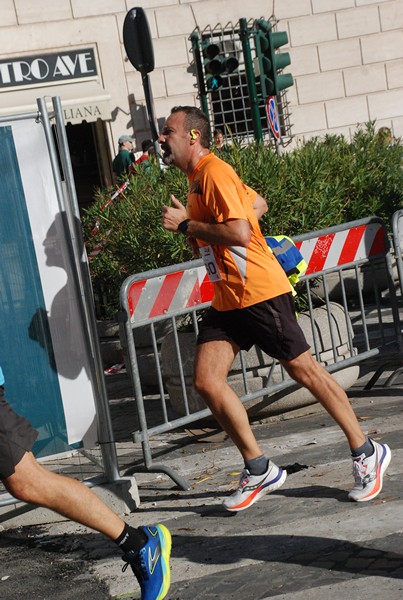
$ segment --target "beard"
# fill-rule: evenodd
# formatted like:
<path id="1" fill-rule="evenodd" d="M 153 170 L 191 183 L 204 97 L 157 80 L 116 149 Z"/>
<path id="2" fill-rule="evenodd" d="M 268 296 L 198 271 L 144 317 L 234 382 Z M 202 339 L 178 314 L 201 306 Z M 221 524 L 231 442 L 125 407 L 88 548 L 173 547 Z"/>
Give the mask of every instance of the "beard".
<path id="1" fill-rule="evenodd" d="M 163 147 L 162 145 L 161 148 L 163 152 L 162 159 L 164 164 L 168 166 L 172 165 L 174 160 L 171 150 L 168 146 Z"/>

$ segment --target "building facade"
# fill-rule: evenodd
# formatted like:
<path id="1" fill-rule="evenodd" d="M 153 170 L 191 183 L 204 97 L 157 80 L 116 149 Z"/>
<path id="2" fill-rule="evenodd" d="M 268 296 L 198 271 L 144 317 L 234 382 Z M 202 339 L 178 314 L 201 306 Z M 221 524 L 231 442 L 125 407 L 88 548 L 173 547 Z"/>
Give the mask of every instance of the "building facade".
<path id="1" fill-rule="evenodd" d="M 200 105 L 190 36 L 194 30 L 237 24 L 240 19 L 277 18 L 279 29 L 288 32 L 289 44 L 284 49 L 291 55 L 291 66 L 287 69 L 294 77 L 294 85 L 287 90 L 292 135 L 298 140 L 331 132 L 350 136 L 358 124 L 376 119 L 376 126 L 389 126 L 396 137 L 403 135 L 403 0 L 250 0 L 246 3 L 242 0 L 138 0 L 136 5 L 145 9 L 153 41 L 156 68 L 149 74 L 158 126 L 162 124 L 172 106 L 180 104 Z M 127 0 L 35 0 L 0 0 L 0 117 L 36 109 L 36 97 L 61 95 L 80 204 L 87 205 L 92 199 L 94 189 L 112 182 L 111 161 L 117 150 L 117 139 L 124 133 L 135 136 L 139 150 L 141 141 L 150 135 L 141 75 L 127 59 L 123 42 L 123 21 L 133 4 Z"/>

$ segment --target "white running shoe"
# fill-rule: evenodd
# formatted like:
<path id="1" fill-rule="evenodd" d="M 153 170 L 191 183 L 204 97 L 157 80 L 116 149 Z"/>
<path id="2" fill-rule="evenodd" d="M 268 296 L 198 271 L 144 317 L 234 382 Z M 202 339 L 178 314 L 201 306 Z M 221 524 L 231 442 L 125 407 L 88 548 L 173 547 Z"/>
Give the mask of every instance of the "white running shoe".
<path id="1" fill-rule="evenodd" d="M 383 476 L 391 460 L 391 452 L 389 447 L 385 444 L 381 444 L 374 441 L 370 440 L 374 447 L 374 452 L 371 456 L 367 457 L 363 454 L 359 457 L 353 460 L 353 475 L 355 480 L 355 484 L 348 496 L 351 501 L 362 502 L 371 500 L 377 496 L 382 490 Z"/>
<path id="2" fill-rule="evenodd" d="M 247 468 L 242 471 L 238 489 L 231 495 L 223 500 L 223 506 L 230 511 L 240 511 L 249 507 L 262 496 L 275 490 L 281 487 L 285 480 L 287 475 L 286 471 L 276 466 L 273 462 L 269 461 L 267 471 L 262 474 L 257 476 L 251 475 Z"/>

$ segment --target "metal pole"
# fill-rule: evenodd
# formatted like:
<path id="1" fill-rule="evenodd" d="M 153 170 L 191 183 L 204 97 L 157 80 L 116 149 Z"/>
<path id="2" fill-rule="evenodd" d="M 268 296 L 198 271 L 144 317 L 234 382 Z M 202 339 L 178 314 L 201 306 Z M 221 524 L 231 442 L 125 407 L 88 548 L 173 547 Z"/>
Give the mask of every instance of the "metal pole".
<path id="1" fill-rule="evenodd" d="M 252 120 L 255 138 L 256 141 L 263 141 L 263 136 L 257 92 L 250 46 L 249 39 L 249 31 L 247 25 L 247 21 L 244 17 L 239 20 L 240 28 L 240 36 L 242 44 L 245 64 L 245 71 L 247 82 L 250 102 L 252 115 Z"/>
<path id="2" fill-rule="evenodd" d="M 151 87 L 148 73 L 142 71 L 142 80 L 146 103 L 148 117 L 150 128 L 154 143 L 159 137 L 158 129 L 155 117 L 155 112 L 154 108 L 152 91 Z"/>
<path id="3" fill-rule="evenodd" d="M 98 430 L 99 441 L 101 448 L 105 475 L 108 481 L 115 481 L 120 478 L 119 474 L 115 444 L 113 440 L 113 433 L 102 366 L 102 361 L 97 332 L 92 290 L 87 261 L 83 260 L 85 256 L 85 250 L 82 238 L 78 206 L 75 190 L 73 173 L 71 163 L 60 98 L 52 98 L 56 119 L 56 125 L 60 146 L 60 156 L 66 180 L 67 198 L 66 203 L 61 181 L 61 177 L 53 135 L 44 97 L 37 100 L 40 111 L 49 152 L 59 207 L 60 211 L 65 213 L 67 218 L 71 243 L 68 245 L 72 263 L 76 267 L 72 269 L 80 295 L 80 311 L 89 336 L 85 336 L 90 354 L 90 364 L 92 375 L 92 384 L 97 408 Z"/>
<path id="4" fill-rule="evenodd" d="M 141 72 L 143 88 L 144 90 L 146 102 L 147 114 L 148 118 L 156 155 L 158 158 L 158 164 L 161 171 L 164 167 L 161 157 L 161 150 L 158 141 L 159 136 L 158 127 L 156 119 L 152 91 L 150 81 L 149 74 L 145 72 Z"/>
<path id="5" fill-rule="evenodd" d="M 202 109 L 206 116 L 209 117 L 209 112 L 208 107 L 207 96 L 204 79 L 202 62 L 200 53 L 199 36 L 197 32 L 193 32 L 190 37 L 192 45 L 192 49 L 196 68 L 196 71 Z"/>

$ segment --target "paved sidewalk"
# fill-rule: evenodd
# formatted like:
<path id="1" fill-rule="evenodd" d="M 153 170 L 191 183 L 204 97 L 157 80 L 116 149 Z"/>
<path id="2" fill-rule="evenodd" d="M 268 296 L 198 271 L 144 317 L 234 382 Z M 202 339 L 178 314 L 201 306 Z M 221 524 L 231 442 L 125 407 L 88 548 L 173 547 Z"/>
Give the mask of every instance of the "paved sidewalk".
<path id="1" fill-rule="evenodd" d="M 344 436 L 322 409 L 311 415 L 254 425 L 254 430 L 265 452 L 280 465 L 287 468 L 289 475 L 282 488 L 259 501 L 249 509 L 237 514 L 228 513 L 221 506 L 221 500 L 237 482 L 242 465 L 237 451 L 230 441 L 212 441 L 187 435 L 183 430 L 159 436 L 152 442 L 158 461 L 177 469 L 192 485 L 191 491 L 179 491 L 166 475 L 136 473 L 141 499 L 140 509 L 126 518 L 133 525 L 162 522 L 169 527 L 173 535 L 172 582 L 168 600 L 213 599 L 280 600 L 400 600 L 403 596 L 403 418 L 403 376 L 390 388 L 382 388 L 387 372 L 371 391 L 362 390 L 368 377 L 359 380 L 349 394 L 357 415 L 371 436 L 390 445 L 393 454 L 382 492 L 373 502 L 357 504 L 347 501 L 347 493 L 352 486 L 351 461 Z M 59 561 L 76 565 L 76 598 L 94 600 L 139 598 L 138 589 L 130 570 L 121 573 L 122 562 L 114 545 L 102 537 L 72 523 L 53 523 L 39 528 L 24 528 L 22 535 L 35 537 L 35 549 L 53 563 Z M 130 441 L 132 402 L 122 399 L 112 401 L 114 425 L 119 433 L 118 454 L 123 473 L 132 473 L 134 460 L 139 457 L 139 447 Z M 32 598 L 73 598 L 73 595 L 49 595 L 45 592 Z M 88 577 L 101 582 L 91 594 Z"/>
<path id="2" fill-rule="evenodd" d="M 377 440 L 386 441 L 392 449 L 393 458 L 385 479 L 383 492 L 373 502 L 357 504 L 347 501 L 347 493 L 353 484 L 349 452 L 343 434 L 322 409 L 315 414 L 254 426 L 254 430 L 267 454 L 290 473 L 282 488 L 241 513 L 231 514 L 220 507 L 221 500 L 237 482 L 242 464 L 237 451 L 230 441 L 219 442 L 197 441 L 182 432 L 167 433 L 152 442 L 159 461 L 176 469 L 193 484 L 190 492 L 177 491 L 165 474 L 136 474 L 142 503 L 139 512 L 129 517 L 132 524 L 164 522 L 173 534 L 172 585 L 168 598 L 173 600 L 242 598 L 248 600 L 271 598 L 278 600 L 377 599 L 400 600 L 403 596 L 403 488 L 401 475 L 403 470 L 403 385 L 401 381 L 389 389 L 381 387 L 387 373 L 372 391 L 363 391 L 366 376 L 349 392 L 357 415 L 363 423 L 364 430 Z M 109 588 L 112 598 L 123 597 L 132 590 L 132 584 L 120 577 L 115 560 L 96 563 L 96 571 Z M 130 462 L 125 444 L 119 444 L 120 463 Z"/>

